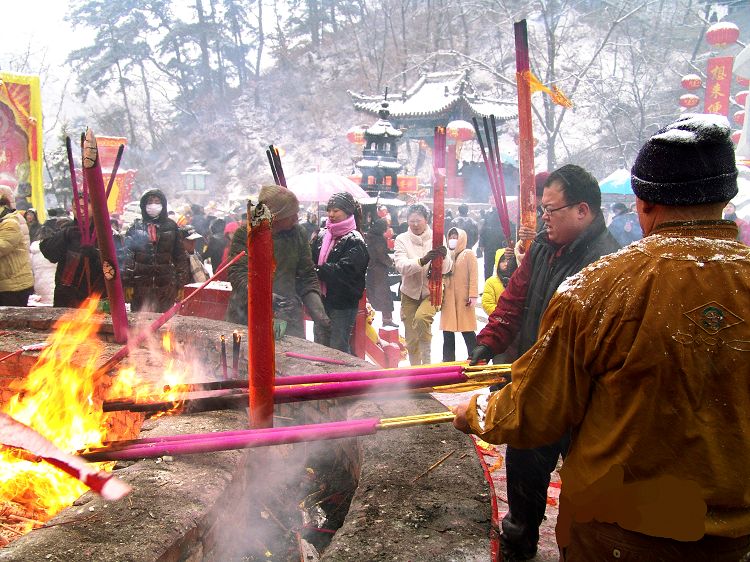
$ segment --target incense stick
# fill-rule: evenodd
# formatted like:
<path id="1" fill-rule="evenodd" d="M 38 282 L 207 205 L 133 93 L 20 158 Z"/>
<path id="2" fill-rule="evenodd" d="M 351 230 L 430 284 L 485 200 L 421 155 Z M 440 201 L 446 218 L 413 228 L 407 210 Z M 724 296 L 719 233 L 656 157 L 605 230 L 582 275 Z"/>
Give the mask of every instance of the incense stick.
<path id="1" fill-rule="evenodd" d="M 441 412 L 422 415 L 380 419 L 374 418 L 333 422 L 322 424 L 304 425 L 179 436 L 172 436 L 179 439 L 163 442 L 149 442 L 119 445 L 115 442 L 111 446 L 84 453 L 80 457 L 92 462 L 151 458 L 168 455 L 193 454 L 245 448 L 250 448 L 302 442 L 355 437 L 371 435 L 380 430 L 392 429 L 452 422 L 455 416 L 450 412 Z"/>
<path id="2" fill-rule="evenodd" d="M 226 340 L 223 334 L 220 336 L 221 352 L 220 350 L 221 358 L 222 378 L 225 382 L 228 378 L 227 361 L 227 357 Z"/>

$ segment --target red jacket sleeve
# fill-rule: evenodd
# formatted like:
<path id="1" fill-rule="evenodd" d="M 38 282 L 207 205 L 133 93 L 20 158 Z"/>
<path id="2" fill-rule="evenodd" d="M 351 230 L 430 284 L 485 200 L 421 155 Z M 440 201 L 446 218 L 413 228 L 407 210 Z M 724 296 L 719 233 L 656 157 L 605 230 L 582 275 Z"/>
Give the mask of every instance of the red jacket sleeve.
<path id="1" fill-rule="evenodd" d="M 487 324 L 478 334 L 477 343 L 488 347 L 496 354 L 502 353 L 513 341 L 519 331 L 532 271 L 531 260 L 527 252 L 526 258 L 522 260 L 521 264 L 511 277 L 506 288 L 502 293 L 495 309 L 490 316 Z"/>

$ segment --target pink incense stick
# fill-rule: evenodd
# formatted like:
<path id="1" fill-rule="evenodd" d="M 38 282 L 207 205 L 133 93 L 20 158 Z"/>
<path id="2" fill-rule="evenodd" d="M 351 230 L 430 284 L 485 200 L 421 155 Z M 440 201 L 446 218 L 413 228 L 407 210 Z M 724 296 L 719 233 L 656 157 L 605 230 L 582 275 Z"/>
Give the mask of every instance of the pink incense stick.
<path id="1" fill-rule="evenodd" d="M 130 493 L 131 489 L 129 485 L 107 473 L 100 471 L 95 467 L 89 465 L 80 458 L 64 452 L 43 436 L 30 427 L 18 421 L 6 414 L 0 412 L 0 443 L 25 450 L 58 468 L 82 482 L 109 501 L 119 499 Z"/>
<path id="2" fill-rule="evenodd" d="M 314 356 L 296 353 L 294 352 L 284 352 L 287 357 L 297 358 L 306 360 L 339 365 L 350 365 L 347 362 L 340 360 L 330 358 Z"/>
<path id="3" fill-rule="evenodd" d="M 243 431 L 239 434 L 230 435 L 220 434 L 204 434 L 191 440 L 163 443 L 153 443 L 114 450 L 85 453 L 80 457 L 93 462 L 150 458 L 171 455 L 194 454 L 227 450 L 259 447 L 310 441 L 357 437 L 376 433 L 380 420 L 376 418 L 333 422 L 323 427 L 316 425 L 306 425 Z"/>
<path id="4" fill-rule="evenodd" d="M 339 372 L 315 374 L 297 375 L 277 377 L 275 381 L 276 386 L 285 386 L 289 385 L 366 380 L 384 378 L 402 377 L 444 373 L 459 373 L 463 371 L 463 367 L 459 365 L 446 365 L 448 366 L 425 367 L 416 367 L 362 371 Z"/>

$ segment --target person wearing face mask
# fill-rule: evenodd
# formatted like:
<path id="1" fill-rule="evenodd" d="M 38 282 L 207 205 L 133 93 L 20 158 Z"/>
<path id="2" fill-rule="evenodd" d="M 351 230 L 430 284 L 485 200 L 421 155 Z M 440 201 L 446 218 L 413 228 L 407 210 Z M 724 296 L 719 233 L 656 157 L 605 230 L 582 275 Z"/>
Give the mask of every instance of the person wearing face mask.
<path id="1" fill-rule="evenodd" d="M 179 289 L 190 280 L 190 268 L 188 256 L 183 246 L 177 224 L 167 216 L 167 199 L 159 189 L 151 189 L 144 193 L 140 201 L 142 216 L 128 230 L 125 236 L 123 251 L 122 278 L 124 287 L 133 289 L 131 311 L 165 312 L 175 303 Z"/>
<path id="2" fill-rule="evenodd" d="M 451 228 L 448 232 L 448 249 L 451 254 L 453 265 L 449 274 L 445 276 L 445 286 L 441 311 L 440 328 L 443 332 L 443 362 L 455 361 L 455 333 L 460 332 L 464 339 L 469 356 L 476 344 L 476 305 L 478 301 L 478 264 L 476 256 L 471 248 L 467 247 L 468 234 L 463 230 L 458 228 Z"/>
<path id="3" fill-rule="evenodd" d="M 359 231 L 359 223 L 362 215 L 360 207 L 351 194 L 342 191 L 331 196 L 327 205 L 328 220 L 325 228 L 319 232 L 312 242 L 312 256 L 317 268 L 325 310 L 330 319 L 330 328 L 315 324 L 315 342 L 346 352 L 351 353 L 349 342 L 355 322 L 359 302 L 365 290 L 367 269 L 370 257 L 363 237 Z"/>
<path id="4" fill-rule="evenodd" d="M 433 260 L 439 256 L 444 256 L 441 270 L 444 275 L 452 269 L 452 257 L 444 245 L 433 249 L 432 231 L 428 224 L 429 212 L 425 205 L 415 204 L 409 207 L 407 213 L 408 230 L 397 236 L 395 243 L 394 261 L 396 269 L 403 279 L 400 288 L 401 318 L 404 325 L 406 344 L 411 365 L 431 364 L 431 326 L 438 309 L 430 303 L 429 272 Z"/>

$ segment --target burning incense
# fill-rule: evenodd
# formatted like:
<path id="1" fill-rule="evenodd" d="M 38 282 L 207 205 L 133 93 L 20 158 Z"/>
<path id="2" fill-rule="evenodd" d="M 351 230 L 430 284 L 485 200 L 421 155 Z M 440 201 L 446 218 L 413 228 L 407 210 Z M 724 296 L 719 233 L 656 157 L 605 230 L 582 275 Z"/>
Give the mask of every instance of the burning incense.
<path id="1" fill-rule="evenodd" d="M 222 378 L 225 382 L 228 378 L 227 367 L 227 355 L 225 335 L 224 337 L 223 333 L 220 337 L 221 347 L 221 360 L 222 374 Z"/>
<path id="2" fill-rule="evenodd" d="M 238 377 L 239 369 L 239 361 L 241 340 L 241 336 L 238 331 L 235 330 L 232 335 L 233 344 L 232 347 L 232 378 L 235 379 Z"/>
<path id="3" fill-rule="evenodd" d="M 107 196 L 104 184 L 96 139 L 91 129 L 87 129 L 85 135 L 83 156 L 82 160 L 84 177 L 87 181 L 92 208 L 93 220 L 97 237 L 107 294 L 109 302 L 114 334 L 115 343 L 127 343 L 128 327 L 124 294 L 114 241 L 107 201 Z"/>
<path id="4" fill-rule="evenodd" d="M 266 152 L 274 179 L 275 183 L 280 186 L 287 187 L 285 176 L 281 163 L 280 156 L 278 148 L 271 144 L 268 148 Z"/>
<path id="5" fill-rule="evenodd" d="M 357 437 L 371 435 L 380 430 L 453 422 L 454 416 L 451 411 L 407 417 L 379 419 L 375 418 L 334 422 L 319 424 L 235 431 L 223 433 L 194 434 L 174 441 L 131 444 L 119 446 L 115 443 L 111 446 L 82 454 L 82 458 L 94 462 L 151 458 L 168 455 L 192 454 L 225 450 L 260 447 L 310 441 Z"/>
<path id="6" fill-rule="evenodd" d="M 66 453 L 58 448 L 51 442 L 33 429 L 18 421 L 6 414 L 0 412 L 0 443 L 7 446 L 22 449 L 62 470 L 85 484 L 108 500 L 114 500 L 119 499 L 130 493 L 131 489 L 129 485 L 107 473 L 89 465 L 78 457 Z"/>
<path id="7" fill-rule="evenodd" d="M 168 321 L 178 313 L 180 309 L 203 290 L 210 283 L 240 259 L 246 255 L 246 251 L 242 251 L 230 261 L 216 271 L 212 276 L 193 292 L 163 313 L 139 334 L 119 350 L 106 362 L 101 366 L 99 370 L 105 372 L 112 368 L 129 355 L 130 351 L 136 348 L 145 341 Z"/>
<path id="8" fill-rule="evenodd" d="M 434 131 L 433 174 L 434 174 L 433 193 L 432 250 L 443 246 L 444 228 L 445 163 L 446 133 L 445 127 L 436 127 Z M 432 262 L 430 266 L 429 288 L 430 294 L 430 301 L 433 306 L 440 306 L 442 302 L 442 268 L 443 260 L 442 256 L 438 256 Z"/>
<path id="9" fill-rule="evenodd" d="M 317 362 L 326 363 L 340 365 L 350 365 L 346 361 L 335 359 L 323 357 L 307 355 L 293 352 L 285 352 L 285 356 L 293 358 L 297 358 Z"/>
<path id="10" fill-rule="evenodd" d="M 529 54 L 526 19 L 514 23 L 514 29 L 516 53 L 516 75 L 519 117 L 519 142 L 520 206 L 520 219 L 522 225 L 532 229 L 536 229 L 536 196 L 534 176 L 533 130 L 532 126 L 531 93 L 529 83 L 525 76 L 529 71 Z M 526 240 L 524 250 L 528 250 L 531 240 Z"/>
<path id="11" fill-rule="evenodd" d="M 253 428 L 271 427 L 273 423 L 275 363 L 275 345 L 273 325 L 273 281 L 275 268 L 270 210 L 263 204 L 254 205 L 248 200 L 247 214 L 248 220 L 247 252 L 248 256 L 248 352 L 250 423 Z"/>

